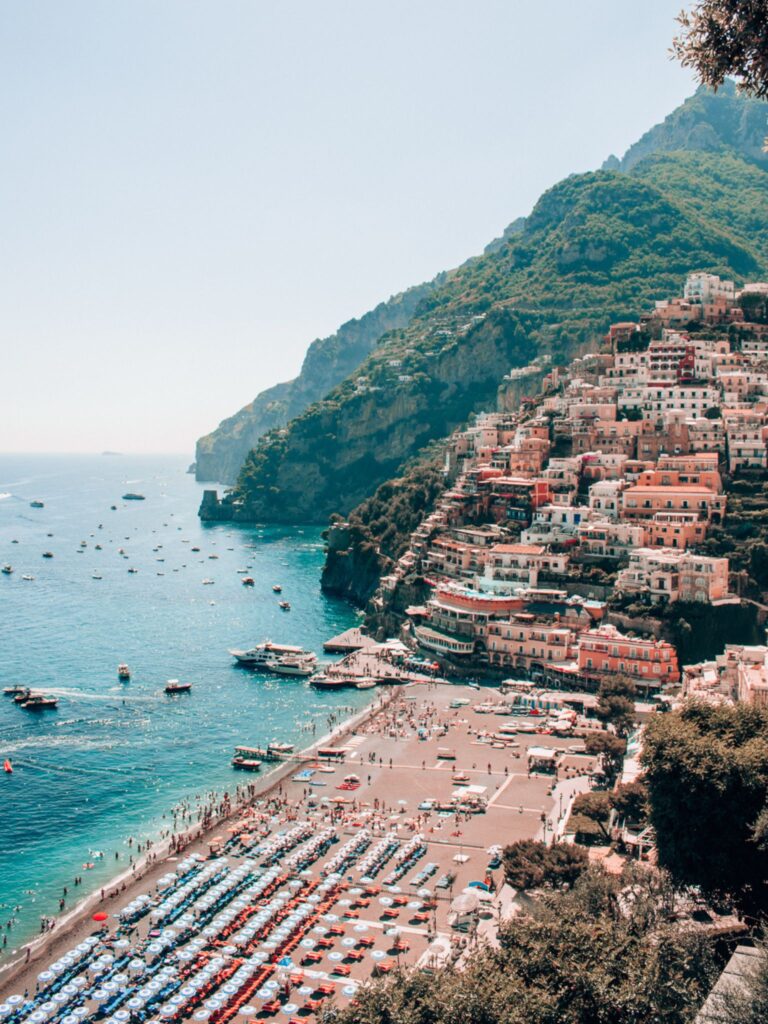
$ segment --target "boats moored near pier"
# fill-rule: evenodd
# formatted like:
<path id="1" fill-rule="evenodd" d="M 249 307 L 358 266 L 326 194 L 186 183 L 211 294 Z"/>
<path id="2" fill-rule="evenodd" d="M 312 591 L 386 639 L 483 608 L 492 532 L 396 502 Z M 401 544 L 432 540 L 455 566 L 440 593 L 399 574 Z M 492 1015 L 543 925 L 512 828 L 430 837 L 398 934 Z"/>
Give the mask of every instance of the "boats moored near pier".
<path id="1" fill-rule="evenodd" d="M 276 644 L 269 640 L 246 650 L 233 649 L 228 652 L 236 659 L 238 664 L 250 667 L 268 669 L 269 664 L 285 657 L 298 658 L 308 658 L 317 659 L 314 654 L 298 646 L 280 644 Z"/>
<path id="2" fill-rule="evenodd" d="M 249 771 L 258 771 L 261 767 L 263 759 L 263 752 L 260 748 L 256 748 L 245 746 L 237 746 L 231 763 L 233 768 Z"/>

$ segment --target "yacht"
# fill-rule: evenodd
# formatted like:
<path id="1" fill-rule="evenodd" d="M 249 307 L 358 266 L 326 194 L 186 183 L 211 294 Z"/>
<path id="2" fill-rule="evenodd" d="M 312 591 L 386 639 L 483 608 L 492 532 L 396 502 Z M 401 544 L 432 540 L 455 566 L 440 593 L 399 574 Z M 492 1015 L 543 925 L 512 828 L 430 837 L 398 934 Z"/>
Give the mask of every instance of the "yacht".
<path id="1" fill-rule="evenodd" d="M 268 662 L 263 666 L 269 671 L 280 676 L 309 677 L 315 672 L 316 657 L 313 653 L 309 655 L 287 655 Z"/>
<path id="2" fill-rule="evenodd" d="M 296 646 L 276 644 L 268 640 L 247 650 L 230 650 L 229 652 L 239 664 L 259 668 L 266 668 L 269 662 L 273 662 L 283 657 L 296 657 L 307 656 L 311 653 Z"/>

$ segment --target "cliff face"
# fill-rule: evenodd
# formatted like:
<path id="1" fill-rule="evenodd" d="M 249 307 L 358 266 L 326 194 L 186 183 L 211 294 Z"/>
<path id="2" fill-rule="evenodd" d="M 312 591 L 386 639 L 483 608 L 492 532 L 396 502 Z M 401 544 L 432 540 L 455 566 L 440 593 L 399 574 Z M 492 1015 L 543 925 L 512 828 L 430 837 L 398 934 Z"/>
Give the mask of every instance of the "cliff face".
<path id="1" fill-rule="evenodd" d="M 534 353 L 529 319 L 498 309 L 469 329 L 461 342 L 452 340 L 442 345 L 418 372 L 403 374 L 399 359 L 385 360 L 378 378 L 371 367 L 371 378 L 381 380 L 381 384 L 337 390 L 291 423 L 289 431 L 272 434 L 248 457 L 234 493 L 245 518 L 281 522 L 325 522 L 332 512 L 347 513 L 431 440 L 448 435 L 475 407 L 493 405 L 499 380 L 510 366 L 525 365 Z"/>
<path id="2" fill-rule="evenodd" d="M 332 336 L 314 341 L 309 347 L 299 376 L 291 381 L 278 384 L 260 393 L 254 400 L 197 442 L 195 468 L 196 480 L 204 482 L 234 483 L 249 451 L 256 446 L 260 437 L 271 429 L 284 425 L 329 391 L 359 366 L 384 334 L 409 322 L 419 304 L 438 285 L 440 277 L 431 282 L 414 287 L 391 298 L 360 318 L 347 322 Z"/>

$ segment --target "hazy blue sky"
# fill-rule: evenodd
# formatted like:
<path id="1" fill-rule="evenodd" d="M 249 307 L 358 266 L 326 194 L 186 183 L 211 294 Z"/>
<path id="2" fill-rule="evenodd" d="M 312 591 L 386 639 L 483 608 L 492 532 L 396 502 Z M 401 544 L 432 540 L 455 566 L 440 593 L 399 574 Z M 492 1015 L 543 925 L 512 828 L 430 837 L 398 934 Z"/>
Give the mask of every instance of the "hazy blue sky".
<path id="1" fill-rule="evenodd" d="M 513 218 L 526 213 L 542 191 L 569 173 L 596 168 L 609 153 L 622 151 L 694 90 L 690 76 L 669 60 L 668 50 L 681 0 L 464 0 L 270 0 L 49 0 L 0 0 L 0 381 L 0 451 L 193 451 L 195 439 L 271 384 L 296 374 L 308 343 L 395 293 L 475 254 Z"/>

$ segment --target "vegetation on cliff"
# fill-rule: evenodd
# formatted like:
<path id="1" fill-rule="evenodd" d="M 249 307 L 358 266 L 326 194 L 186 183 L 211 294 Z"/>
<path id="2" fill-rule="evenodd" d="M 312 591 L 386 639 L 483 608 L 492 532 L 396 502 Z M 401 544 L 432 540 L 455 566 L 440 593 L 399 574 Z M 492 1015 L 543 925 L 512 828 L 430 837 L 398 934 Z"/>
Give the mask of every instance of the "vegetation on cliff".
<path id="1" fill-rule="evenodd" d="M 195 470 L 198 481 L 234 483 L 248 453 L 268 430 L 282 426 L 328 392 L 356 368 L 370 352 L 383 334 L 408 323 L 420 302 L 441 281 L 439 275 L 434 281 L 413 287 L 381 303 L 363 316 L 343 324 L 334 335 L 315 341 L 309 346 L 299 375 L 293 380 L 275 385 L 260 393 L 255 399 L 197 442 Z"/>
<path id="2" fill-rule="evenodd" d="M 431 508 L 444 487 L 444 479 L 440 464 L 440 454 L 428 451 L 399 477 L 380 486 L 371 497 L 362 502 L 346 521 L 334 516 L 328 538 L 328 550 L 322 576 L 323 590 L 346 598 L 364 608 L 377 586 L 380 578 L 406 550 L 411 534 Z"/>

